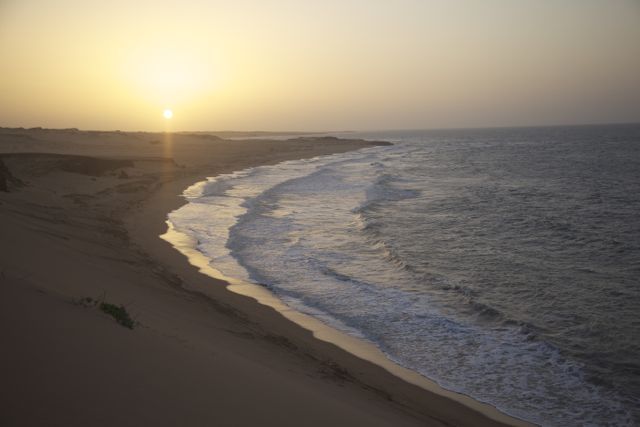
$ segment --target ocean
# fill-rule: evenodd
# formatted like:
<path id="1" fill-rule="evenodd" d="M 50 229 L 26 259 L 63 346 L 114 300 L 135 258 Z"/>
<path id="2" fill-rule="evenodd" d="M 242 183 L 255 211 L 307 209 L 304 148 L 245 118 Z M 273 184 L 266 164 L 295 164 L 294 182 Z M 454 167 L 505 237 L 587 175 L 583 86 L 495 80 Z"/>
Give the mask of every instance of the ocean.
<path id="1" fill-rule="evenodd" d="M 184 191 L 188 203 L 168 216 L 175 229 L 196 239 L 198 248 L 222 274 L 265 286 L 288 305 L 349 334 L 373 343 L 392 360 L 448 388 L 488 403 L 514 416 L 547 426 L 640 425 L 640 125 L 400 131 L 344 135 L 395 143 L 352 152 L 253 168 L 211 178 Z"/>

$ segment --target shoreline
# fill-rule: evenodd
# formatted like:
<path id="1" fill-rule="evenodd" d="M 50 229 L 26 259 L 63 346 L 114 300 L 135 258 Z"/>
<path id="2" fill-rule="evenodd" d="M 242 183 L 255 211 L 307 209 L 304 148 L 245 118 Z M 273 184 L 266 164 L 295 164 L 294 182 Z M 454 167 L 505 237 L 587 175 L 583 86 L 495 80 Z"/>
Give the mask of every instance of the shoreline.
<path id="1" fill-rule="evenodd" d="M 186 187 L 209 176 L 259 165 L 353 150 L 373 145 L 365 141 L 328 138 L 302 138 L 286 141 L 227 141 L 213 135 L 95 133 L 71 130 L 30 130 L 0 129 L 0 176 L 8 192 L 0 192 L 0 260 L 0 339 L 7 351 L 0 353 L 0 366 L 7 385 L 1 393 L 0 421 L 5 425 L 29 424 L 90 425 L 138 424 L 198 425 L 209 419 L 225 425 L 300 425 L 455 425 L 486 426 L 524 424 L 506 415 L 502 423 L 454 400 L 428 392 L 315 336 L 271 308 L 229 290 L 224 281 L 201 274 L 185 257 L 159 236 L 165 233 L 167 214 L 186 202 L 180 195 Z M 121 327 L 110 317 L 81 302 L 88 297 L 127 307 L 137 325 L 132 331 Z"/>
<path id="2" fill-rule="evenodd" d="M 516 426 L 532 426 L 533 424 L 510 415 L 491 405 L 464 394 L 446 389 L 430 379 L 389 359 L 384 353 L 373 344 L 347 334 L 334 328 L 311 316 L 292 309 L 266 288 L 225 275 L 210 265 L 210 260 L 195 248 L 195 242 L 193 238 L 174 229 L 173 225 L 168 218 L 168 214 L 188 203 L 182 196 L 182 192 L 176 195 L 177 201 L 165 215 L 165 232 L 156 236 L 160 239 L 166 241 L 174 250 L 184 256 L 187 262 L 199 272 L 216 282 L 213 286 L 221 286 L 228 291 L 252 300 L 258 304 L 273 309 L 276 314 L 291 322 L 292 326 L 311 333 L 313 338 L 336 347 L 354 357 L 383 369 L 401 381 L 432 394 L 460 404 L 496 422 Z M 202 182 L 206 182 L 207 178 L 220 175 L 219 173 L 188 183 L 183 189 Z M 262 164 L 247 167 L 263 166 Z"/>
<path id="3" fill-rule="evenodd" d="M 171 222 L 167 220 L 167 231 L 159 237 L 171 244 L 173 248 L 183 254 L 191 265 L 201 273 L 215 280 L 225 282 L 221 284 L 230 292 L 252 299 L 257 303 L 273 309 L 280 315 L 299 327 L 311 333 L 316 339 L 335 346 L 366 363 L 370 363 L 384 369 L 392 375 L 407 383 L 418 387 L 428 392 L 454 401 L 474 410 L 495 421 L 516 426 L 528 426 L 535 425 L 509 414 L 492 405 L 476 400 L 471 396 L 444 388 L 434 381 L 392 360 L 373 344 L 348 334 L 329 325 L 312 316 L 299 312 L 287 305 L 265 287 L 226 276 L 208 264 L 210 260 L 195 248 L 195 241 L 185 234 L 175 230 Z"/>

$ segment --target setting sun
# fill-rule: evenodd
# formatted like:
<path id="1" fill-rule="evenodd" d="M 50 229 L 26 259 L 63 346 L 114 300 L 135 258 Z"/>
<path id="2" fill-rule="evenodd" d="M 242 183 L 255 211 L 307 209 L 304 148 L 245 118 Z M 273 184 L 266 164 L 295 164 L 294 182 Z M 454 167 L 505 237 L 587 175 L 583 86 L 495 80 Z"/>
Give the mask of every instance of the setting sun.
<path id="1" fill-rule="evenodd" d="M 167 119 L 171 119 L 173 117 L 173 113 L 171 109 L 165 109 L 163 113 L 164 118 Z"/>

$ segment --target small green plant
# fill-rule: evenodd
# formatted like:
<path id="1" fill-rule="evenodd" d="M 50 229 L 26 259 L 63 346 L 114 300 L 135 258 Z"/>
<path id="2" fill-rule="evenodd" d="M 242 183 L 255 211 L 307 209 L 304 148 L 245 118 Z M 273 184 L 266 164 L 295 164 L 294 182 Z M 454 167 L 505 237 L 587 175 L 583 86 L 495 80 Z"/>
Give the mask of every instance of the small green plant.
<path id="1" fill-rule="evenodd" d="M 100 310 L 110 315 L 121 325 L 130 329 L 133 329 L 134 323 L 129 314 L 123 305 L 117 306 L 113 304 L 102 302 L 99 306 Z"/>

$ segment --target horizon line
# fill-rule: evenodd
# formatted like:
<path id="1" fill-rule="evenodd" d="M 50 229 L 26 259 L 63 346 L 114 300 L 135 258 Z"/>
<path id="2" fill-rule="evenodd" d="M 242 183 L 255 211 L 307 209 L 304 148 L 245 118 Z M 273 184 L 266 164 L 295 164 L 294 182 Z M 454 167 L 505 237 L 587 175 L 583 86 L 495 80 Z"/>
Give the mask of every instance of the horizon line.
<path id="1" fill-rule="evenodd" d="M 448 127 L 435 127 L 421 128 L 417 127 L 397 128 L 360 129 L 346 130 L 178 130 L 169 132 L 158 130 L 133 130 L 111 129 L 88 129 L 73 127 L 50 127 L 35 126 L 31 127 L 17 126 L 0 126 L 0 129 L 17 130 L 69 131 L 84 132 L 140 133 L 170 133 L 174 134 L 197 133 L 203 133 L 207 134 L 216 133 L 245 133 L 283 135 L 320 134 L 365 133 L 394 132 L 427 131 L 470 130 L 513 129 L 536 128 L 579 127 L 640 125 L 640 120 L 637 121 L 603 122 L 581 123 L 555 124 L 523 125 L 474 126 Z"/>

